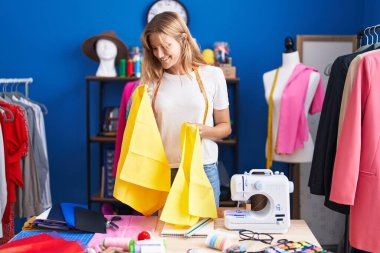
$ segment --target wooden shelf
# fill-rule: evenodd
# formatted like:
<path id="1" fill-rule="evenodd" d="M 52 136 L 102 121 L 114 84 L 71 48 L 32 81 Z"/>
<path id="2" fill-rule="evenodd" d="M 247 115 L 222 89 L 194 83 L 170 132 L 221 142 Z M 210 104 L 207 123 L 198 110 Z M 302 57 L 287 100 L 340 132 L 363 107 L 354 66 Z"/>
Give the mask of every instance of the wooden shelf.
<path id="1" fill-rule="evenodd" d="M 240 79 L 238 78 L 227 78 L 226 80 L 227 82 L 236 84 L 239 83 Z"/>
<path id="2" fill-rule="evenodd" d="M 138 80 L 141 78 L 133 77 L 107 77 L 91 76 L 86 76 L 86 80 L 95 81 L 133 81 Z"/>
<path id="3" fill-rule="evenodd" d="M 215 142 L 219 144 L 232 145 L 236 145 L 237 143 L 236 139 L 225 139 L 221 140 L 215 140 Z"/>
<path id="4" fill-rule="evenodd" d="M 91 197 L 91 201 L 94 202 L 100 202 L 117 203 L 121 201 L 116 200 L 118 199 L 112 198 L 105 198 L 100 195 L 100 192 L 99 192 L 95 194 Z"/>
<path id="5" fill-rule="evenodd" d="M 107 143 L 114 143 L 116 141 L 116 137 L 112 136 L 91 136 L 90 138 L 90 142 L 94 142 Z"/>
<path id="6" fill-rule="evenodd" d="M 220 207 L 235 207 L 237 206 L 237 202 L 235 201 L 230 200 L 228 201 L 220 201 Z"/>
<path id="7" fill-rule="evenodd" d="M 116 137 L 114 136 L 103 136 L 97 135 L 99 136 L 91 136 L 90 138 L 90 142 L 108 143 L 113 143 L 116 141 Z M 224 140 L 216 140 L 215 142 L 219 144 L 230 145 L 236 145 L 237 143 L 238 142 L 234 139 L 226 139 Z"/>

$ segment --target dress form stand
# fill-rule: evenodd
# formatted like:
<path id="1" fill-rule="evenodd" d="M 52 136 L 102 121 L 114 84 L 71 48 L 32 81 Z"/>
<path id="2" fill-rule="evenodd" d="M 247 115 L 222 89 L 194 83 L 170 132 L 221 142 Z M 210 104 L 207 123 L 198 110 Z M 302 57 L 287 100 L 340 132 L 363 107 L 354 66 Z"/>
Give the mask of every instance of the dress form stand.
<path id="1" fill-rule="evenodd" d="M 272 145 L 271 149 L 273 161 L 278 161 L 288 163 L 289 173 L 289 180 L 294 181 L 294 191 L 291 197 L 291 204 L 292 208 L 291 213 L 291 219 L 300 219 L 300 187 L 299 183 L 300 173 L 300 163 L 308 163 L 312 161 L 314 145 L 310 132 L 308 139 L 304 144 L 304 148 L 295 150 L 292 154 L 277 154 L 275 151 L 275 146 L 277 138 L 277 132 L 279 124 L 279 120 L 282 94 L 295 68 L 300 62 L 299 53 L 294 48 L 294 44 L 292 38 L 288 37 L 285 40 L 285 50 L 282 56 L 282 65 L 279 70 L 278 76 L 272 96 L 273 101 L 272 122 Z M 312 71 L 309 81 L 305 104 L 305 114 L 306 118 L 317 88 L 320 78 L 320 74 Z M 263 78 L 266 100 L 269 101 L 271 90 L 274 83 L 275 75 L 277 69 L 264 73 Z"/>

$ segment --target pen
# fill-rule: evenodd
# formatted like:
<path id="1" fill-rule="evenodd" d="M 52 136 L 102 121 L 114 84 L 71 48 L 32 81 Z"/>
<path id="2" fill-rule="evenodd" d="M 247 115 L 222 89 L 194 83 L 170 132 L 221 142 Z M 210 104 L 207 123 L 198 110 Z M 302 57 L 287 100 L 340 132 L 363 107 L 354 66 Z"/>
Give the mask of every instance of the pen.
<path id="1" fill-rule="evenodd" d="M 199 222 L 187 230 L 185 234 L 185 237 L 191 237 L 192 235 L 193 234 L 199 229 L 205 225 L 210 221 L 213 219 L 210 218 L 205 218 L 203 219 Z"/>

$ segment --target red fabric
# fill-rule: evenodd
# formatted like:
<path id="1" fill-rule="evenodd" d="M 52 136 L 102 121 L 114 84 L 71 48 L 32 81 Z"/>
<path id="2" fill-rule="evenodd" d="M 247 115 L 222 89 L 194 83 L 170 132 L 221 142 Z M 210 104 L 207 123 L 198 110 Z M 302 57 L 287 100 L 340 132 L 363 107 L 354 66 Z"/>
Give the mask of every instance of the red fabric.
<path id="1" fill-rule="evenodd" d="M 7 244 L 0 247 L 0 253 L 10 252 L 15 253 L 32 253 L 45 252 L 66 253 L 80 253 L 84 252 L 84 251 L 77 242 L 72 241 L 68 241 L 62 238 L 56 238 L 47 234 L 43 233 L 41 234 L 13 241 Z"/>
<path id="2" fill-rule="evenodd" d="M 0 121 L 2 126 L 2 130 L 4 142 L 5 167 L 7 186 L 7 205 L 4 214 L 3 218 L 3 222 L 8 222 L 10 218 L 10 204 L 15 203 L 16 201 L 16 186 L 21 187 L 23 186 L 23 180 L 21 170 L 20 162 L 22 157 L 27 155 L 28 147 L 28 133 L 26 121 L 24 112 L 22 108 L 0 101 L 0 105 L 1 107 L 9 109 L 12 113 L 14 117 L 14 120 L 10 122 L 8 121 L 4 121 L 4 117 L 0 117 Z"/>
<path id="3" fill-rule="evenodd" d="M 2 245 L 6 243 L 14 237 L 14 206 L 12 203 L 9 210 L 10 214 L 9 220 L 6 222 L 3 221 L 2 225 L 3 231 L 3 238 L 0 238 L 0 245 Z"/>
<path id="4" fill-rule="evenodd" d="M 116 176 L 116 174 L 118 163 L 120 157 L 120 153 L 121 149 L 125 126 L 126 126 L 126 110 L 128 102 L 134 89 L 136 85 L 138 85 L 139 81 L 133 81 L 135 82 L 130 82 L 126 84 L 124 89 L 123 92 L 119 111 L 118 122 L 117 133 L 116 138 L 115 149 L 114 162 L 113 175 Z"/>

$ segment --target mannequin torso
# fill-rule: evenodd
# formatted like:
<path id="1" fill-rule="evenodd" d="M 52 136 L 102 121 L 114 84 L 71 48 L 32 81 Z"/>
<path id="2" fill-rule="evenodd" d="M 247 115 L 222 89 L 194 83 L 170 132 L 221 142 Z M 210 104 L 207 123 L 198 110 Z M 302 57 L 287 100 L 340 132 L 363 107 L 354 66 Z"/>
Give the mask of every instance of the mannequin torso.
<path id="1" fill-rule="evenodd" d="M 118 75 L 117 74 L 115 67 L 115 59 L 117 55 L 117 49 L 116 45 L 112 41 L 104 39 L 101 39 L 97 41 L 96 46 L 96 51 L 99 58 L 100 63 L 98 69 L 96 73 L 96 76 L 114 77 Z"/>
<path id="2" fill-rule="evenodd" d="M 282 53 L 283 64 L 279 71 L 275 88 L 273 92 L 273 104 L 272 143 L 273 161 L 278 161 L 290 163 L 304 163 L 312 161 L 314 146 L 310 133 L 308 139 L 304 144 L 304 148 L 295 150 L 295 152 L 291 154 L 285 155 L 276 154 L 274 151 L 274 147 L 276 143 L 281 105 L 281 97 L 286 85 L 292 74 L 295 67 L 300 63 L 298 51 L 290 53 Z M 306 97 L 305 106 L 305 114 L 306 118 L 310 107 L 320 79 L 320 73 L 312 72 L 310 76 Z M 263 78 L 266 99 L 268 102 L 276 71 L 277 69 L 264 73 Z"/>

